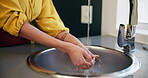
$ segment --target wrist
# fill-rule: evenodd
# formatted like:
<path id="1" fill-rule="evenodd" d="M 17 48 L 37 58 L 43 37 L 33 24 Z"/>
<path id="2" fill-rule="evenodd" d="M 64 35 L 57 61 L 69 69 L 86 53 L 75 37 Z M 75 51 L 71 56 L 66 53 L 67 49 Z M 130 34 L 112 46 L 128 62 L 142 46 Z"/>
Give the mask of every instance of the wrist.
<path id="1" fill-rule="evenodd" d="M 66 31 L 63 31 L 59 33 L 56 37 L 56 38 L 61 40 L 64 41 L 67 35 L 71 34 L 70 33 Z"/>
<path id="2" fill-rule="evenodd" d="M 71 46 L 72 46 L 74 45 L 68 42 L 65 42 L 61 41 L 58 46 L 54 47 L 66 53 L 68 53 Z"/>

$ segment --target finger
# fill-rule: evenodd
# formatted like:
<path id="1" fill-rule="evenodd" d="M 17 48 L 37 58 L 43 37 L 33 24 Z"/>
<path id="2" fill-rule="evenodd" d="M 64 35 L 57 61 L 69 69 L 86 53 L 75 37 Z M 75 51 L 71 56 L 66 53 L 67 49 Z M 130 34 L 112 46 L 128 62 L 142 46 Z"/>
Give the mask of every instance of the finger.
<path id="1" fill-rule="evenodd" d="M 94 58 L 96 56 L 94 54 L 87 49 L 87 53 L 92 57 L 90 58 Z"/>
<path id="2" fill-rule="evenodd" d="M 97 57 L 98 59 L 99 55 L 95 55 L 94 55 L 96 59 Z"/>
<path id="3" fill-rule="evenodd" d="M 89 50 L 88 48 L 85 49 L 89 55 L 93 55 L 92 54 Z"/>
<path id="4" fill-rule="evenodd" d="M 82 65 L 76 68 L 79 70 L 82 69 L 89 69 L 91 67 L 83 65 Z"/>
<path id="5" fill-rule="evenodd" d="M 93 65 L 91 64 L 85 60 L 85 59 L 82 55 L 82 59 L 78 62 L 75 64 L 73 64 L 77 67 L 81 69 L 81 65 L 82 66 L 86 67 L 84 66 L 88 67 L 91 67 Z"/>
<path id="6" fill-rule="evenodd" d="M 89 64 L 89 65 L 91 68 L 94 64 L 94 62 L 92 58 L 91 59 L 89 62 L 87 58 L 86 61 L 87 63 L 84 64 L 90 63 Z"/>
<path id="7" fill-rule="evenodd" d="M 84 52 L 83 54 L 87 61 L 90 62 L 92 61 L 92 58 L 88 53 Z"/>
<path id="8" fill-rule="evenodd" d="M 91 68 L 94 64 L 94 61 L 88 62 L 86 60 L 84 64 L 83 62 L 83 65 L 89 67 L 87 68 Z"/>
<path id="9" fill-rule="evenodd" d="M 96 61 L 95 62 L 95 57 L 93 57 L 91 63 L 92 61 L 93 66 L 94 65 Z"/>
<path id="10" fill-rule="evenodd" d="M 84 69 L 88 69 L 92 67 L 92 64 L 91 66 L 87 66 L 91 64 L 88 63 L 86 63 L 80 66 L 76 66 L 76 70 Z"/>

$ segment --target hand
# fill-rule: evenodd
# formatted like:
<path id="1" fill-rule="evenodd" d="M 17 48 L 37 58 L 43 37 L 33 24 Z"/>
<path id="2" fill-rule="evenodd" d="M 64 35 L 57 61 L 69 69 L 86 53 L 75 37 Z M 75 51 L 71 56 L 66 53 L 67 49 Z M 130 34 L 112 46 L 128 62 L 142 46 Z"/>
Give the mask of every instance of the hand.
<path id="1" fill-rule="evenodd" d="M 80 47 L 76 45 L 72 44 L 71 43 L 67 49 L 69 49 L 67 51 L 69 52 L 67 52 L 71 59 L 74 65 L 79 69 L 88 69 L 93 66 L 93 62 L 91 62 L 95 60 L 95 59 L 91 57 L 90 53 L 89 55 L 87 51 Z"/>
<path id="2" fill-rule="evenodd" d="M 80 44 L 76 44 L 85 50 L 91 57 L 92 58 L 91 62 L 94 66 L 95 62 L 96 57 L 99 57 L 99 55 L 95 55 L 86 47 L 81 43 L 78 43 Z"/>
<path id="3" fill-rule="evenodd" d="M 57 37 L 55 37 L 65 42 L 69 42 L 69 43 L 73 44 L 74 47 L 68 49 L 71 49 L 67 52 L 71 52 L 69 54 L 73 63 L 74 63 L 74 65 L 81 69 L 87 69 L 91 67 L 95 64 L 95 61 L 96 55 L 92 54 L 78 39 L 77 38 L 66 31 L 62 31 L 64 32 L 59 33 Z M 90 65 L 88 65 L 89 62 Z"/>

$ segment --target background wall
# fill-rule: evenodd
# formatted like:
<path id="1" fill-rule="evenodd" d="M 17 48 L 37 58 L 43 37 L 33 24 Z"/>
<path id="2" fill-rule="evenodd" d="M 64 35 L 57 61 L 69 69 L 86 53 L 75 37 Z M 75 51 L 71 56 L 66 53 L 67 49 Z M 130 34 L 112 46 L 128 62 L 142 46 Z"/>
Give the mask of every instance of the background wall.
<path id="1" fill-rule="evenodd" d="M 87 36 L 87 24 L 82 24 L 81 21 L 81 6 L 83 5 L 87 5 L 87 0 L 53 0 L 55 6 L 58 12 L 66 27 L 70 28 L 70 33 L 71 33 L 77 37 L 83 37 Z M 101 33 L 101 21 L 102 5 L 102 0 L 92 0 L 92 3 L 91 1 L 93 8 L 93 21 L 91 26 L 90 27 L 90 35 L 92 36 L 96 35 L 100 35 Z"/>

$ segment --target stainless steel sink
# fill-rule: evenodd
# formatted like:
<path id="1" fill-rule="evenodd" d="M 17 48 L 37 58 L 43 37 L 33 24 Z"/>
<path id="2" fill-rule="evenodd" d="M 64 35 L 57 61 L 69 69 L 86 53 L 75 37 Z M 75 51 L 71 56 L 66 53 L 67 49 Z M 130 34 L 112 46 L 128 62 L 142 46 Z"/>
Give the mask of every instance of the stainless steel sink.
<path id="1" fill-rule="evenodd" d="M 37 52 L 32 53 L 27 59 L 27 65 L 32 69 L 35 71 L 48 75 L 48 76 L 58 78 L 56 77 L 62 78 L 62 77 L 64 78 L 69 77 L 67 78 L 73 77 L 71 78 L 75 77 L 79 78 L 80 77 L 86 77 L 86 73 L 89 77 L 97 78 L 102 77 L 115 78 L 124 77 L 130 75 L 131 75 L 139 69 L 141 65 L 138 59 L 133 55 L 127 55 L 119 51 L 112 49 L 103 47 L 93 46 L 87 46 L 92 53 L 100 55 L 100 57 L 96 59 L 96 62 L 94 66 L 90 69 L 86 71 L 87 70 L 76 70 L 69 57 L 67 54 L 60 51 L 54 48 L 48 49 L 43 51 Z"/>

